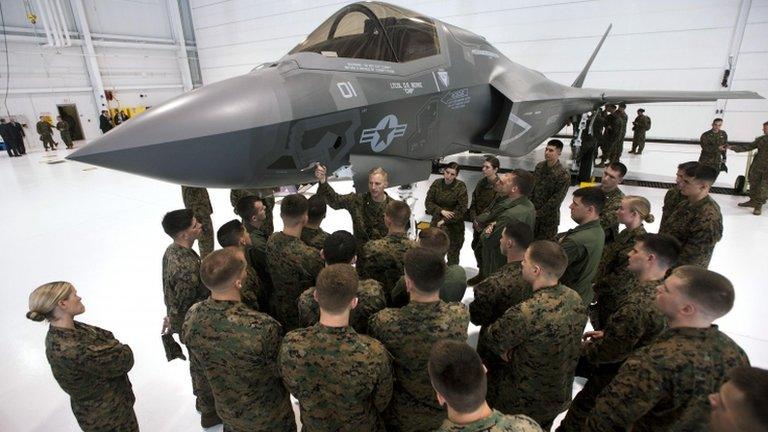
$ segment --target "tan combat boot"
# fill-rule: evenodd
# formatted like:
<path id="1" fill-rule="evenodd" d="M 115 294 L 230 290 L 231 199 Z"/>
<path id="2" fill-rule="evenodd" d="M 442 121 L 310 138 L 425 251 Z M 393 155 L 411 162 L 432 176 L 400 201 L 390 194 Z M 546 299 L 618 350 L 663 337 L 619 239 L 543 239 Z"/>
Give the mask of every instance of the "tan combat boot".
<path id="1" fill-rule="evenodd" d="M 762 211 L 762 207 L 763 206 L 759 205 L 755 207 L 753 211 L 753 215 L 761 215 Z"/>
<path id="2" fill-rule="evenodd" d="M 740 207 L 753 207 L 755 206 L 754 202 L 750 199 L 751 200 L 741 203 L 736 204 Z"/>

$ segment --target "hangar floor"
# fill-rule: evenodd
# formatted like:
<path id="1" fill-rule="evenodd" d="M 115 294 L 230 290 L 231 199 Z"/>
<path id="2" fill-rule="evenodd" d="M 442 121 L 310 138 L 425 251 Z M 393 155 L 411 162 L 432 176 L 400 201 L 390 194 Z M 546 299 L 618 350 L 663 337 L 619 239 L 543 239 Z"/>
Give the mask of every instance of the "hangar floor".
<path id="1" fill-rule="evenodd" d="M 162 254 L 169 241 L 160 228 L 160 219 L 165 212 L 182 206 L 179 187 L 113 171 L 60 160 L 68 150 L 47 153 L 37 150 L 15 160 L 0 154 L 0 200 L 5 228 L 0 235 L 3 253 L 0 271 L 6 301 L 0 302 L 0 338 L 6 341 L 0 348 L 0 370 L 5 370 L 0 398 L 0 431 L 78 431 L 67 397 L 53 379 L 43 351 L 46 325 L 25 320 L 28 293 L 37 286 L 56 279 L 74 282 L 88 311 L 79 319 L 113 331 L 116 337 L 133 348 L 136 365 L 130 374 L 137 400 L 135 408 L 143 431 L 199 431 L 199 417 L 195 411 L 186 362 L 166 363 L 159 335 L 164 309 L 160 279 Z M 742 197 L 715 195 L 725 217 L 725 234 L 715 251 L 711 268 L 728 276 L 738 288 L 735 309 L 718 324 L 747 351 L 754 366 L 768 367 L 768 328 L 764 320 L 764 269 L 760 271 L 764 244 L 768 244 L 768 217 L 756 217 L 736 205 Z M 643 157 L 626 157 L 630 170 L 628 177 L 671 182 L 677 163 L 697 158 L 696 147 L 649 144 Z M 210 190 L 216 227 L 233 218 L 226 190 Z M 658 220 L 664 190 L 623 186 L 624 193 L 648 196 Z M 352 229 L 347 212 L 329 211 L 324 230 Z M 413 190 L 417 219 L 423 216 L 423 197 L 430 182 L 421 182 Z M 461 263 L 474 275 L 474 258 L 467 240 L 461 254 Z M 460 174 L 471 190 L 481 174 L 467 171 Z M 568 219 L 569 197 L 563 205 L 562 230 L 576 225 Z M 351 181 L 333 185 L 340 192 L 351 191 Z M 721 178 L 722 186 L 732 186 L 736 173 Z M 744 156 L 730 156 L 733 167 L 744 165 Z M 540 149 L 530 160 L 541 160 Z M 469 289 L 465 301 L 470 302 L 473 295 Z M 470 334 L 476 338 L 477 328 L 470 328 Z M 655 232 L 659 222 L 648 227 Z"/>

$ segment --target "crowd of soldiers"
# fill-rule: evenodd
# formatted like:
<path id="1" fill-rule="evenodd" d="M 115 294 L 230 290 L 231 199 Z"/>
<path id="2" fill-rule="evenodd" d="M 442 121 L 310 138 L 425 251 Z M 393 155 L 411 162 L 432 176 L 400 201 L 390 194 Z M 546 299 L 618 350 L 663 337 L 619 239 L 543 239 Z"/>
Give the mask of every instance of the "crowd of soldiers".
<path id="1" fill-rule="evenodd" d="M 162 326 L 168 360 L 185 357 L 173 334 L 187 347 L 193 392 L 203 428 L 223 423 L 225 431 L 296 431 L 289 394 L 297 398 L 304 431 L 549 431 L 559 413 L 568 411 L 557 431 L 736 431 L 759 431 L 768 428 L 765 407 L 768 396 L 768 371 L 750 367 L 746 353 L 712 322 L 730 312 L 736 295 L 729 279 L 706 268 L 723 233 L 721 209 L 708 193 L 719 172 L 709 165 L 693 161 L 678 165 L 676 185 L 665 196 L 659 233 L 649 233 L 643 224 L 655 221 L 647 198 L 624 194 L 619 187 L 628 169 L 618 161 L 607 162 L 599 185 L 575 189 L 568 209 L 577 227 L 558 233 L 561 205 L 567 196 L 571 178 L 560 162 L 563 142 L 551 139 L 533 173 L 518 169 L 500 175 L 498 158 L 485 156 L 482 177 L 470 197 L 456 164 L 449 164 L 430 187 L 424 203 L 432 225 L 409 239 L 410 206 L 387 195 L 388 173 L 380 167 L 369 172 L 369 191 L 339 194 L 328 184 L 325 166 L 316 166 L 317 193 L 309 199 L 298 193 L 284 197 L 278 208 L 283 230 L 274 232 L 271 216 L 276 203 L 270 190 L 232 190 L 231 201 L 236 217 L 214 232 L 221 249 L 215 249 L 211 206 L 206 189 L 182 187 L 184 208 L 165 214 L 161 226 L 172 241 L 162 259 L 162 284 L 167 313 Z M 85 310 L 72 284 L 57 281 L 37 288 L 30 296 L 28 319 L 51 322 L 45 349 L 56 380 L 70 396 L 75 417 L 84 431 L 138 431 L 128 373 L 134 364 L 131 350 L 107 331 L 75 320 Z M 457 257 L 463 243 L 465 222 L 471 222 L 478 275 L 469 280 Z M 326 232 L 321 227 L 328 206 L 350 212 L 352 231 Z M 476 349 L 467 344 L 469 322 L 481 327 Z M 587 378 L 585 387 L 571 400 L 575 376 Z M 474 301 L 462 304 L 467 286 L 474 286 Z M 753 144 L 765 156 L 765 135 Z"/>

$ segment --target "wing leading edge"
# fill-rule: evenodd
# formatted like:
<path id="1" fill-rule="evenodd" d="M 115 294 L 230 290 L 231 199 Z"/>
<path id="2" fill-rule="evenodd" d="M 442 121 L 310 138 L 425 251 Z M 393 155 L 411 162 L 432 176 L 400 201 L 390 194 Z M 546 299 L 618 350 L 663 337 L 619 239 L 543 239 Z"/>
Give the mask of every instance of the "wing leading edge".
<path id="1" fill-rule="evenodd" d="M 616 104 L 623 103 L 628 104 L 651 103 L 674 102 L 691 102 L 714 101 L 721 99 L 764 99 L 761 95 L 755 92 L 747 91 L 662 91 L 649 90 L 647 91 L 637 90 L 586 89 L 585 89 L 589 94 L 587 98 L 602 105 L 608 103 Z"/>

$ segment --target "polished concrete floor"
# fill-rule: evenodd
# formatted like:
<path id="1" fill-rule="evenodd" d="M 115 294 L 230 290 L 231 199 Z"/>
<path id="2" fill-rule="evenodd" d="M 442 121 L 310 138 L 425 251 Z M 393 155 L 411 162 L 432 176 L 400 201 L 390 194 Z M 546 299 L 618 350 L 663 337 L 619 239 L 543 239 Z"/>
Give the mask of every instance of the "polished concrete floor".
<path id="1" fill-rule="evenodd" d="M 113 331 L 116 337 L 133 348 L 136 363 L 130 374 L 137 400 L 135 407 L 141 428 L 146 431 L 200 431 L 198 414 L 195 410 L 186 361 L 166 362 L 160 339 L 161 320 L 165 313 L 160 276 L 162 254 L 169 241 L 159 225 L 163 213 L 183 206 L 179 186 L 62 160 L 69 151 L 44 152 L 36 149 L 24 157 L 12 158 L 0 153 L 0 215 L 2 219 L 0 275 L 4 301 L 0 302 L 0 339 L 5 341 L 0 349 L 0 368 L 3 372 L 0 393 L 0 431 L 78 431 L 66 394 L 55 383 L 45 358 L 44 343 L 47 325 L 25 319 L 28 295 L 37 285 L 58 279 L 74 282 L 88 311 L 78 319 Z M 714 253 L 711 268 L 731 278 L 737 289 L 735 309 L 717 323 L 747 351 L 754 366 L 768 367 L 768 326 L 765 319 L 765 270 L 764 245 L 768 244 L 768 216 L 757 217 L 736 206 L 742 197 L 715 195 L 724 215 L 725 234 Z M 631 170 L 628 177 L 671 182 L 677 163 L 698 157 L 695 146 L 649 145 L 644 156 L 625 158 Z M 234 217 L 225 190 L 210 190 L 216 228 Z M 658 217 L 664 190 L 625 186 L 624 193 L 648 196 Z M 323 227 L 328 231 L 352 228 L 347 212 L 330 211 Z M 423 197 L 430 182 L 422 182 L 413 189 L 417 219 L 423 219 Z M 474 259 L 468 240 L 462 249 L 461 262 L 474 275 Z M 563 206 L 562 231 L 574 225 L 568 218 L 569 196 Z M 461 176 L 472 189 L 479 176 L 479 172 L 463 172 Z M 351 191 L 350 181 L 333 185 L 340 192 Z M 743 167 L 745 156 L 735 156 L 731 165 Z M 721 176 L 722 185 L 728 186 L 733 179 Z M 541 149 L 528 159 L 541 159 Z M 657 223 L 649 225 L 650 232 L 659 228 Z M 473 295 L 469 289 L 465 301 L 470 301 Z"/>

